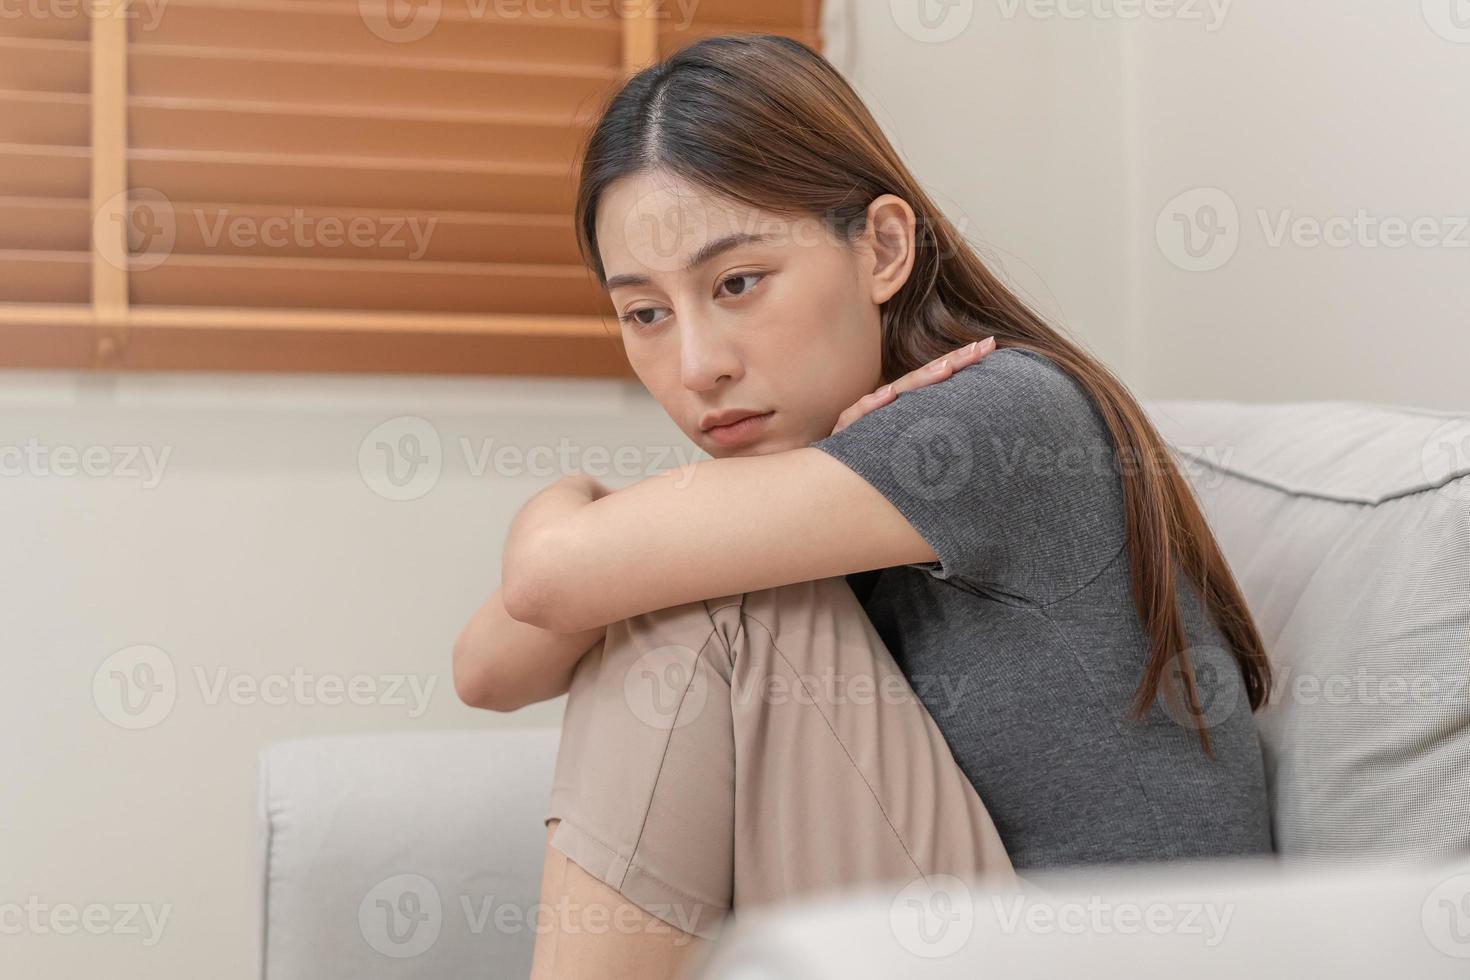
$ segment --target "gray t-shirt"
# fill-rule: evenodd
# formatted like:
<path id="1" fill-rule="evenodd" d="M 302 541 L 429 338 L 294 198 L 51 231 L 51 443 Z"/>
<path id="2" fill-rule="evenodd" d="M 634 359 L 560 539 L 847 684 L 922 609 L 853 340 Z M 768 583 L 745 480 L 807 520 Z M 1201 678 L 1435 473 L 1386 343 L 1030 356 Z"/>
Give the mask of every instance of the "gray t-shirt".
<path id="1" fill-rule="evenodd" d="M 1260 743 L 1241 675 L 1187 576 L 1176 571 L 1189 648 L 1215 758 L 1207 758 L 1184 712 L 1157 700 L 1143 723 L 1127 719 L 1128 707 L 1148 657 L 1148 642 L 1131 597 L 1123 495 L 1110 434 L 1084 388 L 1046 357 L 1018 349 L 1002 349 L 941 382 L 908 392 L 813 446 L 840 460 L 880 491 L 930 544 L 939 560 L 848 575 L 847 579 L 989 811 L 1017 868 L 1263 853 L 1273 849 Z"/>

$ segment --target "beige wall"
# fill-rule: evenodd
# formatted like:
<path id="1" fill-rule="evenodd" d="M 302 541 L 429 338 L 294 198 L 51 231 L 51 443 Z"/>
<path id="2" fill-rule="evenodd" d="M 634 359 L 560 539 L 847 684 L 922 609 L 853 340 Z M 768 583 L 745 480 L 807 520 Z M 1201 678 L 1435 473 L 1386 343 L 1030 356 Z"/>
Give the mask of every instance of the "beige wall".
<path id="1" fill-rule="evenodd" d="M 1120 240 L 1126 217 L 1129 175 L 1124 167 L 1126 128 L 1121 32 L 1116 24 L 1102 21 L 1079 23 L 1062 32 L 1041 21 L 1005 18 L 993 5 L 960 3 L 951 8 L 952 23 L 965 25 L 953 39 L 945 31 L 925 32 L 919 22 L 894 16 L 888 1 L 828 0 L 825 10 L 830 57 L 850 79 L 936 202 L 1001 273 L 1041 310 L 1116 367 L 1129 358 L 1128 265 Z"/>
<path id="2" fill-rule="evenodd" d="M 5 540 L 0 626 L 6 675 L 0 694 L 6 737 L 0 763 L 0 823 L 7 846 L 0 867 L 0 905 L 26 904 L 32 895 L 48 906 L 148 906 L 165 915 L 160 942 L 143 935 L 36 932 L 0 935 L 5 976 L 244 979 L 251 964 L 249 834 L 257 749 L 271 741 L 299 735 L 556 723 L 560 700 L 501 717 L 463 707 L 451 688 L 450 650 L 460 627 L 497 583 L 504 530 L 521 503 L 561 471 L 562 456 L 620 486 L 692 452 L 682 434 L 641 391 L 620 382 L 137 374 L 106 378 L 64 373 L 0 373 L 0 448 L 20 447 L 27 456 L 0 455 L 0 540 Z M 440 462 L 398 488 L 389 480 L 377 442 L 398 446 L 405 435 L 419 434 L 417 455 Z M 52 454 L 65 446 L 92 460 L 92 476 Z M 441 441 L 436 452 L 428 435 L 403 416 L 422 417 Z M 164 688 L 145 702 L 144 686 Z"/>
<path id="3" fill-rule="evenodd" d="M 1463 97 L 1470 88 L 1470 31 L 1462 0 L 1291 0 L 927 0 L 931 21 L 915 18 L 916 3 L 833 0 L 827 10 L 834 51 L 926 183 L 1049 313 L 1057 313 L 1145 396 L 1256 400 L 1349 399 L 1438 407 L 1470 407 L 1470 198 L 1464 178 L 1470 147 Z M 1197 259 L 1184 248 L 1182 220 L 1191 224 Z"/>

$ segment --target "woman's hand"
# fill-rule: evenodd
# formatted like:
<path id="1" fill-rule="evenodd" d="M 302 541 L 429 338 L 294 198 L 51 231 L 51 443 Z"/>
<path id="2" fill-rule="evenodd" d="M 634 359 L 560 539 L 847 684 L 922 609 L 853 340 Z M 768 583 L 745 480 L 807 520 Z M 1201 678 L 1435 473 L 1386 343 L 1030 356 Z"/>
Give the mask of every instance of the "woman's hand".
<path id="1" fill-rule="evenodd" d="M 995 350 L 995 339 L 991 337 L 967 346 L 914 370 L 857 401 L 840 415 L 833 430 L 834 434 L 870 412 L 892 401 L 898 393 L 915 389 L 949 378 L 954 372 L 978 361 Z"/>

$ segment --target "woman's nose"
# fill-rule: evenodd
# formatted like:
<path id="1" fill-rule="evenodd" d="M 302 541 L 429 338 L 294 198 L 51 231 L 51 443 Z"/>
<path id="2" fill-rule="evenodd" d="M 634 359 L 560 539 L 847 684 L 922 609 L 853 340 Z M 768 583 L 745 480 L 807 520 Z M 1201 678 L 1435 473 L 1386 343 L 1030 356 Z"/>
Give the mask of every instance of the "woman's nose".
<path id="1" fill-rule="evenodd" d="M 725 329 L 709 321 L 691 321 L 686 319 L 681 326 L 680 352 L 681 362 L 681 378 L 687 389 L 694 391 L 707 390 L 724 378 L 737 379 L 741 372 L 741 360 L 735 344 Z"/>

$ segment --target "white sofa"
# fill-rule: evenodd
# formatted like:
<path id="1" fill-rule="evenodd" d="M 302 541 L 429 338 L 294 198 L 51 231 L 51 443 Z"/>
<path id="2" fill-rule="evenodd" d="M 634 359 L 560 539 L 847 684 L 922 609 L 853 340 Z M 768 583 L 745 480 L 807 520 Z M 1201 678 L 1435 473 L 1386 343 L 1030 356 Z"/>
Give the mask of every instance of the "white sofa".
<path id="1" fill-rule="evenodd" d="M 992 896 L 961 882 L 941 883 L 927 896 L 879 888 L 742 917 L 720 942 L 708 972 L 718 978 L 1039 977 L 1470 977 L 1470 416 L 1342 402 L 1263 406 L 1177 400 L 1147 405 L 1159 428 L 1177 450 L 1256 615 L 1278 674 L 1273 705 L 1260 715 L 1279 856 L 1266 860 L 1092 869 L 1028 876 L 1037 890 L 1022 896 Z M 260 974 L 267 979 L 525 977 L 534 936 L 546 800 L 558 737 L 555 729 L 306 739 L 273 744 L 261 752 L 257 822 Z"/>

